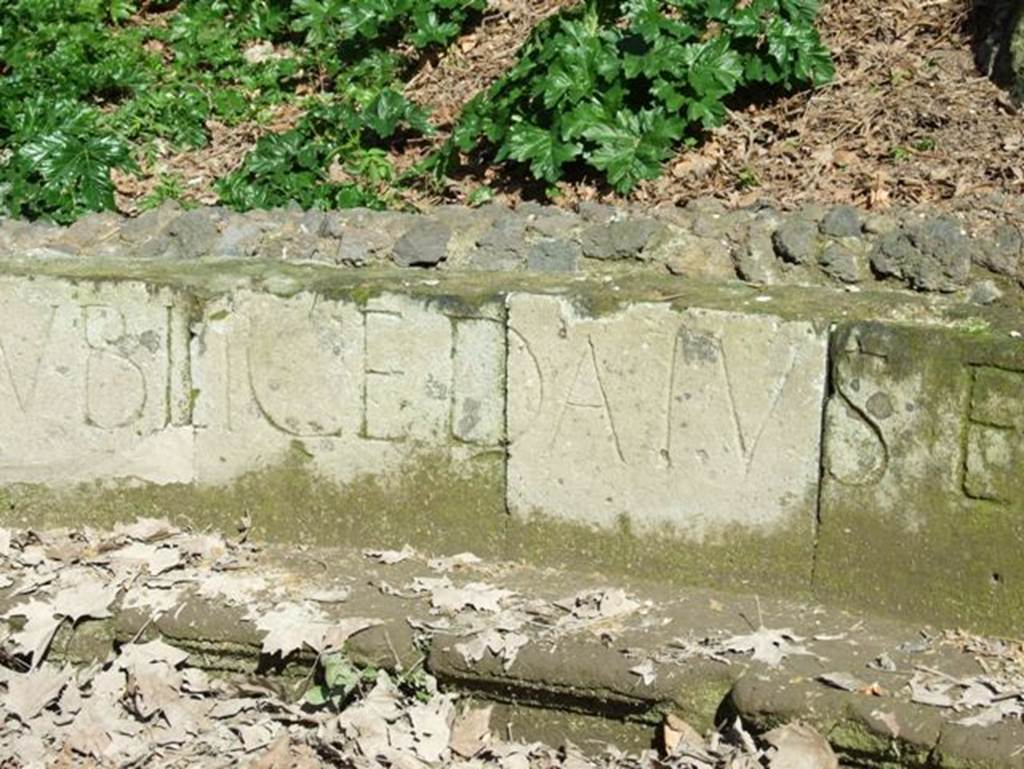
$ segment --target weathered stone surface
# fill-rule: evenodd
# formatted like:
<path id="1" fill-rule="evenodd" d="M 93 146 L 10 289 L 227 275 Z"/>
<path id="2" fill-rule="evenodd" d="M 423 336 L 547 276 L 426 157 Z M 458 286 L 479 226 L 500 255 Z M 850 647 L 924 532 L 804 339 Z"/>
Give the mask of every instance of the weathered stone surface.
<path id="1" fill-rule="evenodd" d="M 527 268 L 540 272 L 571 272 L 575 271 L 582 252 L 579 244 L 569 240 L 547 238 L 534 243 L 527 254 Z"/>
<path id="2" fill-rule="evenodd" d="M 819 258 L 819 263 L 823 271 L 832 278 L 846 284 L 858 283 L 866 279 L 868 272 L 866 265 L 867 261 L 859 245 L 859 241 L 852 238 L 845 238 L 841 240 L 832 241 L 826 244 Z"/>
<path id="3" fill-rule="evenodd" d="M 450 315 L 409 296 L 394 295 L 372 298 L 364 304 L 303 293 L 287 298 L 243 290 L 206 306 L 200 332 L 192 346 L 196 393 L 197 473 L 201 483 L 224 483 L 251 472 L 281 464 L 298 448 L 310 461 L 317 474 L 338 484 L 371 474 L 385 483 L 408 462 L 441 449 L 468 453 L 499 444 L 504 436 L 502 398 L 504 343 L 499 306 L 481 307 L 476 316 Z"/>
<path id="4" fill-rule="evenodd" d="M 403 267 L 420 266 L 433 266 L 446 259 L 448 243 L 452 235 L 450 228 L 443 224 L 426 221 L 416 224 L 395 243 L 393 251 L 393 258 L 396 264 Z"/>
<path id="5" fill-rule="evenodd" d="M 198 208 L 186 212 L 171 221 L 162 235 L 154 243 L 152 256 L 158 256 L 166 258 L 195 259 L 207 255 L 220 232 L 218 224 L 224 212 L 215 208 Z"/>
<path id="6" fill-rule="evenodd" d="M 0 482 L 39 482 L 58 486 L 97 479 L 125 479 L 164 483 L 186 483 L 192 480 L 192 434 L 189 410 L 188 334 L 186 316 L 168 291 L 152 291 L 138 283 L 75 284 L 59 280 L 0 278 Z"/>
<path id="7" fill-rule="evenodd" d="M 795 264 L 811 265 L 816 262 L 821 249 L 819 227 L 813 220 L 800 217 L 792 217 L 781 224 L 772 237 L 777 255 L 785 261 Z"/>
<path id="8" fill-rule="evenodd" d="M 971 263 L 971 242 L 959 223 L 949 216 L 926 220 L 903 231 L 897 230 L 882 236 L 877 243 L 871 255 L 872 266 L 879 275 L 895 277 L 906 281 L 909 286 L 917 290 L 951 292 L 963 287 L 969 278 Z"/>
<path id="9" fill-rule="evenodd" d="M 759 212 L 747 225 L 745 235 L 739 239 L 741 243 L 734 252 L 734 258 L 737 275 L 744 280 L 754 283 L 768 285 L 779 282 L 779 272 L 775 257 L 775 247 L 773 243 L 773 236 L 780 223 L 778 213 L 770 209 L 766 209 Z"/>
<path id="10" fill-rule="evenodd" d="M 852 206 L 845 205 L 832 208 L 823 218 L 820 225 L 821 234 L 836 238 L 859 237 L 862 231 L 862 222 L 860 212 Z"/>
<path id="11" fill-rule="evenodd" d="M 810 547 L 818 474 L 818 446 L 826 367 L 826 335 L 808 323 L 782 321 L 772 317 L 694 309 L 679 312 L 665 305 L 639 304 L 607 317 L 582 317 L 565 298 L 515 294 L 509 300 L 508 424 L 510 445 L 508 498 L 510 511 L 523 517 L 535 513 L 611 527 L 626 521 L 640 531 L 665 526 L 696 542 L 728 535 L 730 527 L 746 527 L 768 534 L 790 529 Z"/>
<path id="12" fill-rule="evenodd" d="M 648 243 L 663 229 L 664 225 L 650 219 L 626 219 L 592 226 L 584 230 L 581 235 L 581 243 L 583 254 L 589 258 L 604 260 L 627 259 L 639 259 Z"/>
<path id="13" fill-rule="evenodd" d="M 919 291 L 953 293 L 967 289 L 986 270 L 1019 282 L 1019 287 L 1000 280 L 1000 287 L 1012 300 L 1024 296 L 1024 252 L 1019 227 L 1024 205 L 1009 199 L 999 203 L 999 213 L 979 224 L 965 209 L 950 215 L 895 209 L 885 216 L 842 205 L 830 210 L 811 204 L 791 213 L 775 209 L 767 200 L 730 211 L 720 201 L 697 199 L 680 208 L 672 205 L 631 209 L 581 203 L 576 212 L 527 203 L 513 209 L 494 203 L 476 208 L 444 206 L 423 214 L 358 209 L 304 212 L 297 207 L 240 214 L 216 207 L 187 210 L 172 201 L 132 219 L 108 212 L 84 218 L 71 227 L 0 220 L 0 254 L 26 254 L 59 259 L 70 256 L 195 261 L 211 257 L 356 267 L 399 266 L 453 272 L 469 269 L 496 272 L 571 272 L 591 276 L 613 270 L 682 274 L 701 280 L 743 280 L 761 285 L 818 285 L 864 283 L 867 287 L 898 288 L 896 280 Z M 862 256 L 870 254 L 870 271 Z"/>
<path id="14" fill-rule="evenodd" d="M 848 603 L 921 617 L 950 616 L 968 624 L 1017 633 L 1024 599 L 1024 481 L 1024 344 L 1012 338 L 944 330 L 867 323 L 842 326 L 833 339 L 832 392 L 827 408 L 818 577 L 822 595 Z"/>
<path id="15" fill-rule="evenodd" d="M 718 283 L 628 274 L 621 264 L 599 280 L 555 275 L 350 271 L 312 264 L 14 256 L 0 262 L 0 506 L 25 522 L 58 512 L 77 522 L 108 523 L 116 510 L 158 515 L 170 510 L 211 525 L 231 525 L 245 509 L 260 513 L 254 535 L 302 543 L 386 537 L 390 543 L 437 542 L 545 563 L 572 563 L 668 580 L 810 591 L 813 565 L 824 598 L 1016 632 L 1024 612 L 1020 471 L 1024 466 L 1024 356 L 1019 312 L 1003 281 L 975 298 L 996 297 L 995 305 L 968 304 L 968 292 L 950 297 Z M 827 413 L 826 479 L 818 507 L 827 338 L 833 321 L 833 391 Z M 813 547 L 818 509 L 823 523 L 817 560 Z M 315 217 L 306 229 L 315 236 L 329 221 Z M 811 270 L 775 260 L 779 271 Z"/>
<path id="16" fill-rule="evenodd" d="M 1017 226 L 1004 223 L 994 227 L 990 238 L 981 241 L 981 247 L 976 258 L 978 262 L 990 270 L 999 274 L 1019 280 L 1024 278 L 1024 237 Z"/>

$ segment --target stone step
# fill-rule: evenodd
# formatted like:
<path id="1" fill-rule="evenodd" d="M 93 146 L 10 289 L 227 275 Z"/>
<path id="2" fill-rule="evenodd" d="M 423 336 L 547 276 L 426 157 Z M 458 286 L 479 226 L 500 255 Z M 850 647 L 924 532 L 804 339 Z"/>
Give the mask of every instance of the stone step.
<path id="1" fill-rule="evenodd" d="M 487 556 L 599 568 L 627 575 L 816 598 L 837 604 L 1015 635 L 1024 627 L 1024 577 L 1021 476 L 1024 459 L 1024 316 L 1013 306 L 982 307 L 935 295 L 790 286 L 760 287 L 621 273 L 581 276 L 357 271 L 281 263 L 12 257 L 0 261 L 0 491 L 6 524 L 109 523 L 144 513 L 225 528 L 249 512 L 257 539 L 323 545 L 373 541 L 434 547 L 452 542 Z"/>
<path id="2" fill-rule="evenodd" d="M 144 571 L 122 591 L 107 620 L 83 620 L 71 631 L 66 624 L 51 646 L 50 659 L 102 660 L 116 644 L 160 638 L 188 652 L 190 666 L 255 676 L 257 681 L 290 681 L 294 693 L 307 683 L 317 654 L 308 648 L 283 657 L 268 653 L 270 625 L 302 635 L 303 612 L 322 615 L 323 626 L 372 624 L 348 637 L 343 649 L 354 662 L 401 672 L 421 665 L 450 689 L 499 707 L 491 723 L 523 740 L 609 741 L 636 750 L 656 741 L 666 718 L 682 719 L 702 733 L 740 718 L 755 734 L 798 719 L 825 734 L 846 766 L 1024 768 L 1024 724 L 1020 719 L 1024 693 L 1011 689 L 1024 680 L 1024 656 L 1020 644 L 828 608 L 818 604 L 640 581 L 616 581 L 598 574 L 461 558 L 438 561 L 408 550 L 397 563 L 383 563 L 358 551 L 334 548 L 242 548 L 218 564 L 146 577 Z M 86 544 L 56 550 L 42 531 L 45 552 L 70 564 L 101 563 L 110 546 L 92 547 L 96 533 L 71 540 Z M 1009 687 L 1009 693 L 984 707 L 949 707 L 979 694 L 974 686 Z M 13 595 L 14 586 L 0 602 L 9 630 L 17 628 L 17 606 L 39 595 Z M 168 590 L 172 584 L 182 594 L 158 610 L 139 596 L 146 589 Z M 291 624 L 267 623 L 268 617 L 285 613 Z M 25 571 L 4 569 L 18 587 Z M 994 715 L 991 724 L 962 723 Z M 1016 706 L 1000 719 L 999 704 Z"/>

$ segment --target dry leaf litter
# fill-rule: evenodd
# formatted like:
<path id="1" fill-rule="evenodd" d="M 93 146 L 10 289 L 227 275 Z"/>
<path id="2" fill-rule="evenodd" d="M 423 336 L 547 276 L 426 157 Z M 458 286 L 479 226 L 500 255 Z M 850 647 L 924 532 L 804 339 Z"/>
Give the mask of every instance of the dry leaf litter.
<path id="1" fill-rule="evenodd" d="M 36 532 L 0 530 L 0 583 L 7 594 L 0 669 L 0 767 L 291 767 L 473 767 L 505 769 L 581 769 L 592 767 L 707 769 L 838 767 L 827 740 L 808 726 L 795 722 L 756 738 L 737 720 L 706 736 L 672 716 L 662 725 L 659 749 L 629 756 L 610 747 L 602 757 L 586 756 L 570 744 L 558 748 L 493 737 L 490 708 L 474 707 L 443 690 L 424 671 L 361 671 L 349 697 L 316 707 L 271 680 L 226 673 L 216 675 L 189 664 L 189 654 L 159 639 L 124 643 L 99 662 L 87 666 L 65 663 L 53 645 L 62 627 L 111 616 L 116 607 L 142 609 L 152 620 L 177 610 L 187 589 L 243 608 L 262 635 L 262 653 L 283 658 L 301 650 L 316 655 L 318 666 L 341 651 L 347 638 L 379 622 L 371 617 L 330 618 L 323 607 L 346 601 L 346 588 L 323 588 L 297 599 L 281 581 L 259 572 L 257 546 L 215 534 L 183 531 L 162 520 L 144 519 L 103 534 L 92 530 Z M 460 579 L 461 572 L 480 563 L 471 553 L 426 561 L 436 576 L 420 576 L 399 589 L 382 583 L 381 591 L 424 596 L 432 606 L 431 620 L 409 620 L 423 633 L 443 632 L 463 637 L 456 649 L 470 662 L 492 653 L 510 665 L 525 644 L 581 633 L 613 634 L 624 619 L 652 608 L 619 588 L 588 590 L 552 603 L 484 582 Z M 924 669 L 910 683 L 913 701 L 965 711 L 964 723 L 986 723 L 1024 713 L 1024 678 L 1016 677 L 1020 651 L 966 636 L 944 639 L 964 646 L 990 644 L 972 650 L 993 660 L 987 675 L 968 680 Z M 714 639 L 680 639 L 662 654 L 639 661 L 632 671 L 647 685 L 656 680 L 658 664 L 698 655 L 726 664 L 739 655 L 776 667 L 788 656 L 813 654 L 792 631 L 758 627 L 748 634 Z M 408 547 L 400 551 L 367 551 L 366 557 L 388 565 L 419 557 Z M 853 678 L 836 674 L 830 684 L 842 686 Z"/>

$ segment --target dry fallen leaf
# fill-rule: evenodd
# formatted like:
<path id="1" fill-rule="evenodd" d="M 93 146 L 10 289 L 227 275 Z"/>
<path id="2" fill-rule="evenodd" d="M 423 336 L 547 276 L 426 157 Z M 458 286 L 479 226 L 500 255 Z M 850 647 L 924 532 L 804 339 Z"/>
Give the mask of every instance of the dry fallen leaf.
<path id="1" fill-rule="evenodd" d="M 728 651 L 736 653 L 751 653 L 754 661 L 762 662 L 772 667 L 777 667 L 787 656 L 800 655 L 814 655 L 808 650 L 799 644 L 803 639 L 797 636 L 789 629 L 770 629 L 762 626 L 750 634 L 733 636 L 724 642 L 724 646 Z"/>
<path id="2" fill-rule="evenodd" d="M 688 722 L 673 714 L 669 713 L 665 717 L 661 729 L 662 747 L 665 754 L 669 756 L 674 755 L 680 748 L 703 749 L 704 741 L 700 734 Z"/>
<path id="3" fill-rule="evenodd" d="M 471 709 L 457 716 L 451 728 L 450 747 L 455 754 L 467 759 L 472 758 L 484 750 L 490 740 L 490 721 L 493 707 Z"/>
<path id="4" fill-rule="evenodd" d="M 818 676 L 818 680 L 834 688 L 849 692 L 861 691 L 865 689 L 868 685 L 856 677 L 850 674 L 841 672 L 833 672 L 824 674 Z"/>
<path id="5" fill-rule="evenodd" d="M 404 561 L 415 556 L 415 550 L 406 544 L 401 550 L 364 550 L 363 555 L 368 558 L 386 565 L 393 565 Z"/>
<path id="6" fill-rule="evenodd" d="M 99 619 L 111 616 L 109 609 L 117 595 L 119 588 L 116 584 L 112 585 L 99 578 L 90 576 L 76 577 L 74 583 L 58 592 L 53 599 L 53 613 L 66 617 L 75 623 L 85 618 Z"/>
<path id="7" fill-rule="evenodd" d="M 64 618 L 56 618 L 51 604 L 33 599 L 26 603 L 16 606 L 7 612 L 3 617 L 23 617 L 25 621 L 23 626 L 9 637 L 14 653 L 31 656 L 33 668 L 41 665 L 55 633 L 62 622 Z"/>
<path id="8" fill-rule="evenodd" d="M 656 680 L 657 674 L 653 660 L 648 659 L 638 665 L 630 669 L 630 672 L 640 677 L 644 685 L 649 686 Z"/>
<path id="9" fill-rule="evenodd" d="M 428 561 L 428 567 L 435 571 L 446 572 L 468 566 L 479 564 L 482 560 L 473 553 L 465 552 L 446 557 L 432 559 Z"/>
<path id="10" fill-rule="evenodd" d="M 452 585 L 439 585 L 431 591 L 431 604 L 436 608 L 451 612 L 459 612 L 467 608 L 488 612 L 497 612 L 501 610 L 500 602 L 505 599 L 514 595 L 514 592 L 482 583 L 473 582 L 458 588 Z"/>
<path id="11" fill-rule="evenodd" d="M 142 542 L 151 542 L 169 537 L 180 531 L 166 519 L 138 518 L 134 523 L 115 526 L 114 533 L 118 535 Z"/>
<path id="12" fill-rule="evenodd" d="M 272 656 L 279 655 L 283 658 L 305 646 L 319 653 L 340 648 L 349 637 L 375 624 L 379 624 L 378 620 L 362 618 L 347 618 L 330 621 L 320 608 L 308 604 L 282 603 L 260 615 L 256 621 L 256 627 L 266 633 L 262 643 L 262 653 Z"/>
<path id="13" fill-rule="evenodd" d="M 529 642 L 529 636 L 513 631 L 503 631 L 493 628 L 489 628 L 466 641 L 455 644 L 455 650 L 459 652 L 467 663 L 477 662 L 482 659 L 488 651 L 503 660 L 505 670 L 510 669 L 518 655 L 521 648 Z"/>
<path id="14" fill-rule="evenodd" d="M 566 609 L 576 618 L 584 620 L 592 620 L 605 619 L 622 616 L 633 612 L 640 608 L 641 603 L 630 597 L 623 589 L 614 588 L 583 591 L 564 601 L 555 604 Z"/>
<path id="15" fill-rule="evenodd" d="M 799 722 L 795 722 L 775 729 L 765 734 L 763 739 L 775 750 L 768 753 L 768 769 L 839 769 L 838 759 L 826 739 L 810 726 Z"/>
<path id="16" fill-rule="evenodd" d="M 59 669 L 51 665 L 43 665 L 23 675 L 13 677 L 8 681 L 6 694 L 3 701 L 5 709 L 14 714 L 26 725 L 48 705 L 59 697 L 72 678 L 68 667 Z"/>

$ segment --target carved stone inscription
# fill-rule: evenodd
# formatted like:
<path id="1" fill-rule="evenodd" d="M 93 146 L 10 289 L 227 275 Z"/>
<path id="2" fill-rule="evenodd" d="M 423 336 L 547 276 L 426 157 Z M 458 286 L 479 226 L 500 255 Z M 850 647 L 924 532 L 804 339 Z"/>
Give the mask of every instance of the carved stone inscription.
<path id="1" fill-rule="evenodd" d="M 927 516 L 937 514 L 931 498 L 942 499 L 944 507 L 957 509 L 976 500 L 1004 504 L 1015 501 L 1024 464 L 1024 371 L 983 362 L 990 353 L 981 343 L 964 344 L 951 332 L 905 329 L 878 324 L 861 324 L 839 330 L 833 358 L 833 392 L 827 407 L 825 457 L 828 501 L 850 496 L 854 488 L 871 497 L 871 507 L 914 529 L 925 524 Z M 945 355 L 923 355 L 922 350 L 941 349 Z"/>
<path id="2" fill-rule="evenodd" d="M 970 371 L 970 394 L 964 468 L 964 490 L 968 497 L 1007 504 L 1012 502 L 1019 496 L 1021 479 L 1024 474 L 1024 371 L 1006 370 L 991 366 L 971 366 Z"/>
<path id="3" fill-rule="evenodd" d="M 831 392 L 827 410 L 821 516 L 816 574 L 821 594 L 848 603 L 903 612 L 909 616 L 946 617 L 949 622 L 972 622 L 1007 631 L 1013 607 L 1024 601 L 1022 486 L 1024 463 L 1024 344 L 999 334 L 966 334 L 950 328 L 862 322 L 841 325 L 834 333 Z"/>
<path id="4" fill-rule="evenodd" d="M 771 317 L 692 309 L 681 313 L 662 305 L 636 305 L 607 318 L 581 318 L 563 298 L 516 294 L 510 299 L 509 332 L 508 410 L 510 438 L 509 505 L 518 514 L 537 512 L 611 525 L 623 515 L 642 525 L 669 523 L 695 539 L 734 523 L 768 528 L 790 523 L 794 514 L 809 528 L 813 520 L 818 473 L 819 440 L 826 371 L 826 334 L 807 323 L 784 321 Z"/>
<path id="5" fill-rule="evenodd" d="M 188 364 L 185 320 L 168 294 L 148 292 L 144 286 L 124 283 L 96 287 L 78 286 L 56 280 L 0 279 L 0 482 L 67 482 L 111 478 L 133 478 L 157 482 L 189 482 L 192 478 L 192 450 L 188 411 Z"/>
<path id="6" fill-rule="evenodd" d="M 193 353 L 197 392 L 196 410 L 199 474 L 203 482 L 221 482 L 281 461 L 288 451 L 300 446 L 324 475 L 341 483 L 363 474 L 381 474 L 418 451 L 455 447 L 470 453 L 500 444 L 504 432 L 502 398 L 504 339 L 499 306 L 481 309 L 479 317 L 450 317 L 416 298 L 396 295 L 376 298 L 363 305 L 302 294 L 291 298 L 241 291 L 207 307 L 201 333 L 194 342 Z"/>

